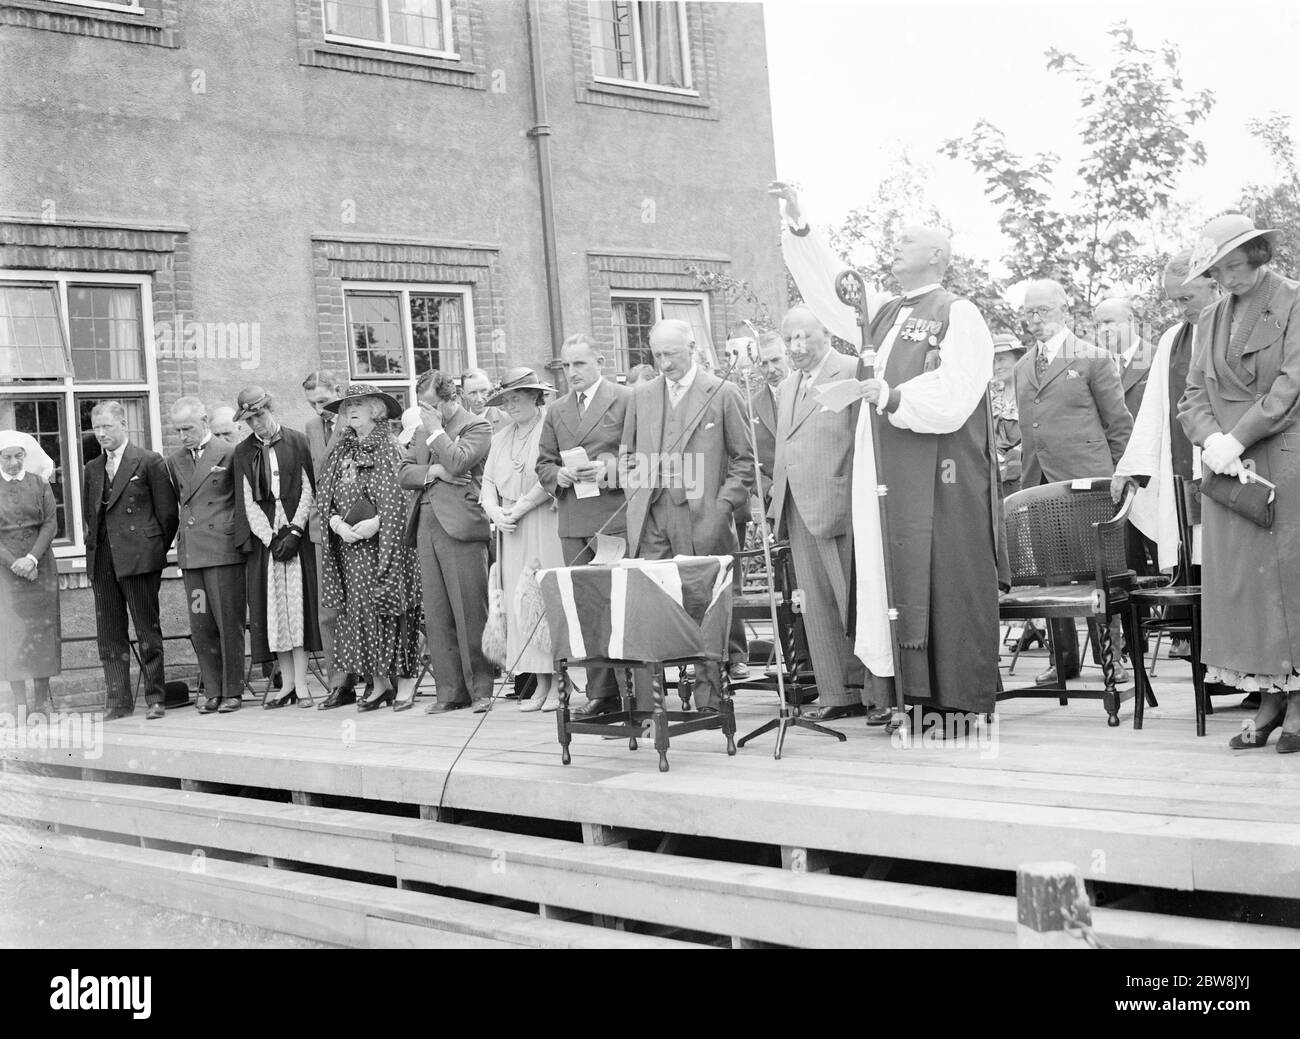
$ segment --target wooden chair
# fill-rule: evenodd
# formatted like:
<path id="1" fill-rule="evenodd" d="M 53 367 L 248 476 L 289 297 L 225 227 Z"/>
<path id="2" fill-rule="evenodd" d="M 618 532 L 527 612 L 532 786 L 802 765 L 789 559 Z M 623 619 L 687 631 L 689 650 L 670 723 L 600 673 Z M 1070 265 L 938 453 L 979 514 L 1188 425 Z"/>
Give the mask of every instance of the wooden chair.
<path id="1" fill-rule="evenodd" d="M 1194 485 L 1175 475 L 1175 505 L 1179 536 L 1178 561 L 1172 579 L 1160 587 L 1136 589 L 1130 592 L 1129 601 L 1130 626 L 1138 637 L 1132 641 L 1130 654 L 1134 667 L 1135 694 L 1134 729 L 1142 729 L 1145 694 L 1150 685 L 1141 648 L 1141 638 L 1147 634 L 1167 635 L 1187 638 L 1191 646 L 1191 664 L 1195 703 L 1197 736 L 1206 736 L 1206 714 L 1212 712 L 1205 686 L 1201 656 L 1200 617 L 1201 589 L 1199 583 L 1193 583 L 1192 544 L 1192 527 L 1199 519 L 1199 502 Z M 1183 607 L 1190 611 L 1190 619 L 1170 619 L 1167 615 L 1168 608 Z M 1142 616 L 1142 610 L 1147 610 L 1146 620 Z"/>
<path id="2" fill-rule="evenodd" d="M 1096 621 L 1104 682 L 1103 691 L 1067 690 L 1058 646 L 1050 648 L 1059 679 L 1055 685 L 1022 687 L 998 693 L 998 700 L 1022 697 L 1058 699 L 1063 706 L 1071 698 L 1102 699 L 1110 727 L 1118 726 L 1121 696 L 1115 685 L 1115 667 L 1118 647 L 1113 647 L 1108 624 L 1117 616 L 1129 627 L 1128 596 L 1134 574 L 1127 566 L 1124 530 L 1134 491 L 1128 490 L 1117 509 L 1110 499 L 1109 477 L 1048 484 L 1015 492 L 1003 501 L 1012 589 L 999 598 L 1000 619 L 1063 618 L 1090 618 Z M 1135 639 L 1132 631 L 1125 631 L 1131 645 Z"/>

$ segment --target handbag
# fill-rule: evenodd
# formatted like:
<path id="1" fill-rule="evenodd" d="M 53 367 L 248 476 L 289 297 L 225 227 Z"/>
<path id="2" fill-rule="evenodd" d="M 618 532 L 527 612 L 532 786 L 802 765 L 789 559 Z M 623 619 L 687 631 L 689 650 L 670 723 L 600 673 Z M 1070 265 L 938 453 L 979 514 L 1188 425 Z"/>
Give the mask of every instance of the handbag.
<path id="1" fill-rule="evenodd" d="M 373 518 L 378 515 L 377 509 L 368 496 L 364 496 L 357 500 L 342 518 L 344 523 L 353 526 L 367 519 Z"/>
<path id="2" fill-rule="evenodd" d="M 1199 493 L 1266 530 L 1272 527 L 1274 515 L 1275 486 L 1253 474 L 1253 470 L 1247 470 L 1251 475 L 1248 483 L 1242 483 L 1239 478 L 1210 472 L 1205 473 L 1199 482 Z"/>

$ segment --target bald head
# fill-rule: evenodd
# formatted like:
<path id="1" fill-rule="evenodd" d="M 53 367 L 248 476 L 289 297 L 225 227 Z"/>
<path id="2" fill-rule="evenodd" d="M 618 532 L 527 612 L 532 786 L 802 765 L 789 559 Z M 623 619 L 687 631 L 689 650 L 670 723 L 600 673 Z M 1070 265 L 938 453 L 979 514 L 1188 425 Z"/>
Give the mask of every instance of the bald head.
<path id="1" fill-rule="evenodd" d="M 936 228 L 910 224 L 900 230 L 893 251 L 892 272 L 905 291 L 942 280 L 951 261 L 951 246 L 948 235 Z"/>
<path id="2" fill-rule="evenodd" d="M 1136 322 L 1132 305 L 1125 297 L 1112 297 L 1102 301 L 1093 310 L 1094 329 L 1098 344 L 1114 355 L 1119 356 L 1126 352 L 1137 336 Z"/>
<path id="3" fill-rule="evenodd" d="M 808 371 L 818 366 L 825 357 L 830 348 L 830 339 L 822 322 L 805 306 L 797 306 L 788 311 L 782 321 L 781 336 L 786 346 L 789 363 L 795 370 Z"/>

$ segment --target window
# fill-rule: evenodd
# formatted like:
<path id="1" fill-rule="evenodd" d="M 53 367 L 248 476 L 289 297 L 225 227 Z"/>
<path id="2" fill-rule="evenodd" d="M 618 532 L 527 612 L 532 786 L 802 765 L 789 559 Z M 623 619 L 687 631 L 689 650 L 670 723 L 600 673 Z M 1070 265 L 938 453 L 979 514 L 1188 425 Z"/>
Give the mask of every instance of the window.
<path id="1" fill-rule="evenodd" d="M 698 351 L 702 350 L 712 366 L 717 366 L 717 357 L 712 342 L 707 307 L 707 299 L 703 294 L 687 293 L 664 294 L 624 291 L 611 297 L 611 305 L 615 345 L 617 354 L 617 371 L 625 373 L 638 364 L 654 364 L 649 345 L 649 331 L 657 321 L 664 319 L 684 320 L 691 326 Z"/>
<path id="2" fill-rule="evenodd" d="M 127 13 L 142 14 L 140 0 L 116 0 L 112 2 L 108 0 L 63 0 L 63 2 L 70 3 L 80 6 Z"/>
<path id="3" fill-rule="evenodd" d="M 449 0 L 323 0 L 326 39 L 419 54 L 435 54 L 454 59 Z"/>
<path id="4" fill-rule="evenodd" d="M 80 555 L 83 543 L 80 486 L 84 464 L 102 453 L 91 431 L 90 412 L 98 401 L 116 399 L 126 408 L 129 438 L 140 446 L 151 447 L 161 440 L 153 351 L 144 348 L 152 339 L 150 282 L 147 277 L 120 275 L 35 274 L 26 271 L 0 271 L 0 428 L 15 428 L 33 435 L 58 466 L 52 485 L 58 506 L 57 556 Z"/>
<path id="5" fill-rule="evenodd" d="M 686 29 L 687 25 L 684 2 L 650 2 L 646 0 L 589 0 L 588 7 L 594 76 L 599 80 L 631 83 L 659 89 L 693 92 L 692 88 L 690 52 Z"/>
<path id="6" fill-rule="evenodd" d="M 472 312 L 469 288 L 358 283 L 344 285 L 344 294 L 350 374 L 354 380 L 377 383 L 404 403 L 413 398 L 414 382 L 424 372 L 435 368 L 456 376 L 476 363 L 472 330 L 465 317 Z"/>

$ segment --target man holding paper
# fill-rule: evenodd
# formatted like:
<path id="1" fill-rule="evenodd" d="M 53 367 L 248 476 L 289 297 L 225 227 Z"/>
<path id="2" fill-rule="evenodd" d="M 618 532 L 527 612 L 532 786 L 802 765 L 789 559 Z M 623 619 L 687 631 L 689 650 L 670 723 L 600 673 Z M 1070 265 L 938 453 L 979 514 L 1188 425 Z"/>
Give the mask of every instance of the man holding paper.
<path id="1" fill-rule="evenodd" d="M 976 306 L 941 287 L 952 255 L 947 237 L 933 228 L 909 227 L 899 230 L 891 271 L 904 295 L 869 292 L 865 302 L 877 378 L 863 380 L 853 459 L 852 508 L 856 569 L 856 654 L 872 675 L 872 700 L 891 700 L 894 677 L 877 486 L 886 484 L 891 540 L 889 548 L 905 694 L 910 701 L 943 710 L 992 712 L 998 687 L 997 462 L 991 439 L 987 387 L 992 373 L 993 341 Z M 838 300 L 834 281 L 846 266 L 803 218 L 794 189 L 781 181 L 768 187 L 784 206 L 783 257 L 804 299 L 831 332 L 855 345 L 863 345 L 855 311 Z M 878 410 L 884 472 L 877 474 L 868 405 Z M 867 722 L 885 723 L 888 712 L 872 712 Z"/>
<path id="2" fill-rule="evenodd" d="M 618 482 L 617 462 L 626 412 L 633 390 L 602 378 L 604 359 L 586 334 L 569 335 L 562 346 L 561 358 L 570 392 L 548 408 L 542 430 L 536 469 L 540 482 L 558 503 L 558 529 L 565 566 L 589 564 L 597 553 L 596 534 L 624 540 L 627 527 L 625 496 Z M 612 668 L 591 668 L 587 675 L 588 704 L 574 712 L 574 718 L 592 717 L 619 709 L 618 687 Z"/>
<path id="3" fill-rule="evenodd" d="M 777 427 L 771 512 L 778 538 L 789 538 L 797 583 L 804 596 L 804 621 L 821 707 L 808 715 L 828 721 L 867 712 L 860 696 L 864 675 L 848 633 L 849 592 L 852 570 L 851 483 L 855 429 L 858 413 L 857 360 L 834 350 L 824 325 L 807 306 L 790 309 L 780 327 L 793 373 L 781 385 L 777 407 Z M 850 407 L 825 407 L 819 396 L 845 384 L 852 391 Z"/>

